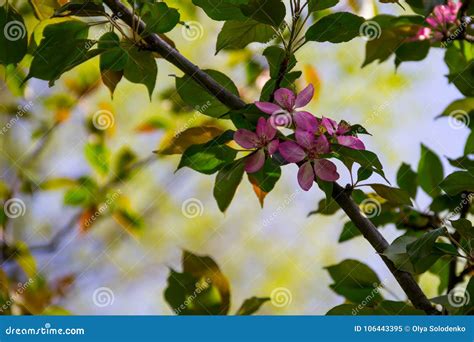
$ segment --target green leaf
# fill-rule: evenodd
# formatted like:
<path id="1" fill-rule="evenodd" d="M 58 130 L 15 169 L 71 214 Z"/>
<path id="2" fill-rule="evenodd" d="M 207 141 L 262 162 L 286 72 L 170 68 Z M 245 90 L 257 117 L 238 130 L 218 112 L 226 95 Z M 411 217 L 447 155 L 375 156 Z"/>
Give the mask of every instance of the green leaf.
<path id="1" fill-rule="evenodd" d="M 89 0 L 72 0 L 59 8 L 55 11 L 54 16 L 74 16 L 85 17 L 102 16 L 105 12 L 103 4 L 100 0 L 93 1 Z"/>
<path id="2" fill-rule="evenodd" d="M 388 201 L 396 205 L 410 205 L 412 204 L 408 193 L 401 189 L 391 187 L 381 184 L 372 184 L 371 186 L 374 191 L 379 195 Z"/>
<path id="3" fill-rule="evenodd" d="M 466 142 L 464 150 L 464 155 L 474 154 L 474 131 L 471 131 L 471 132 L 466 141 Z"/>
<path id="4" fill-rule="evenodd" d="M 112 32 L 108 32 L 100 37 L 97 48 L 105 50 L 100 56 L 100 64 L 101 76 L 103 83 L 110 89 L 112 97 L 116 87 L 123 77 L 123 72 L 128 60 L 128 53 L 121 47 L 120 39 L 116 33 Z"/>
<path id="5" fill-rule="evenodd" d="M 34 11 L 35 16 L 41 21 L 49 18 L 54 14 L 55 10 L 59 8 L 60 6 L 59 1 L 55 0 L 29 0 L 29 2 L 32 7 Z"/>
<path id="6" fill-rule="evenodd" d="M 149 33 L 157 33 L 157 34 L 169 32 L 179 23 L 180 19 L 180 15 L 178 11 L 174 8 L 169 8 L 167 4 L 163 2 L 154 2 L 150 3 L 145 3 L 141 11 L 142 20 L 146 23 L 146 32 Z"/>
<path id="7" fill-rule="evenodd" d="M 225 22 L 223 27 L 218 36 L 216 46 L 216 54 L 223 49 L 230 50 L 237 50 L 245 48 L 249 44 L 255 42 L 265 43 L 270 41 L 274 36 L 274 31 L 270 25 L 263 24 L 251 19 L 244 21 L 229 20 Z"/>
<path id="8" fill-rule="evenodd" d="M 413 61 L 420 61 L 426 58 L 428 54 L 430 48 L 430 44 L 429 40 L 424 40 L 422 41 L 406 42 L 401 45 L 396 49 L 395 54 L 396 58 L 395 59 L 395 64 L 397 68 L 402 62 Z"/>
<path id="9" fill-rule="evenodd" d="M 187 75 L 180 78 L 176 77 L 176 88 L 180 96 L 186 104 L 194 107 L 198 106 L 203 114 L 213 117 L 218 118 L 229 111 L 229 107 L 223 104 L 212 94 L 211 94 Z M 232 80 L 224 74 L 218 71 L 212 70 L 204 70 L 207 74 L 233 94 L 239 96 L 238 90 Z"/>
<path id="10" fill-rule="evenodd" d="M 337 212 L 340 208 L 336 201 L 335 202 L 332 198 L 328 200 L 325 198 L 320 200 L 318 204 L 318 208 L 314 211 L 311 212 L 307 215 L 310 216 L 316 214 L 326 215 L 328 216 L 332 215 Z"/>
<path id="11" fill-rule="evenodd" d="M 89 27 L 87 23 L 75 20 L 72 20 L 49 25 L 44 29 L 43 38 L 38 47 L 33 54 L 33 58 L 27 79 L 36 78 L 49 81 L 51 87 L 58 78 L 64 73 L 94 57 L 104 51 L 97 49 L 90 50 L 95 42 L 87 39 Z"/>
<path id="12" fill-rule="evenodd" d="M 397 17 L 383 14 L 385 15 L 378 15 L 368 21 L 367 22 L 367 27 L 373 27 L 377 35 L 374 39 L 368 39 L 366 46 L 366 54 L 364 62 L 362 66 L 365 66 L 377 60 L 381 63 L 388 59 L 402 44 L 406 42 L 407 38 L 415 36 L 419 28 L 423 23 L 424 18 L 421 16 L 403 16 Z M 407 54 L 402 47 L 401 55 Z"/>
<path id="13" fill-rule="evenodd" d="M 362 235 L 362 234 L 357 227 L 352 221 L 349 221 L 344 224 L 343 229 L 339 237 L 339 238 L 338 242 L 341 243 L 345 241 L 347 241 L 355 237 Z"/>
<path id="14" fill-rule="evenodd" d="M 432 151 L 424 145 L 422 143 L 421 148 L 421 157 L 419 161 L 418 168 L 418 182 L 421 187 L 427 194 L 433 198 L 439 195 L 441 191 L 439 185 L 443 179 L 443 167 L 441 162 L 438 156 Z"/>
<path id="15" fill-rule="evenodd" d="M 0 47 L 1 45 L 0 53 L 0 64 L 6 65 L 11 64 L 16 64 L 21 61 L 27 52 L 28 36 L 27 30 L 22 16 L 10 5 L 5 5 L 0 8 Z"/>
<path id="16" fill-rule="evenodd" d="M 411 198 L 415 198 L 416 196 L 418 184 L 417 173 L 412 170 L 410 165 L 406 164 L 407 163 L 402 163 L 397 173 L 397 183 L 400 188 L 405 191 L 409 194 Z"/>
<path id="17" fill-rule="evenodd" d="M 464 238 L 469 241 L 474 239 L 474 228 L 472 225 L 471 221 L 467 219 L 461 218 L 457 220 L 451 220 L 451 223 L 458 233 Z"/>
<path id="18" fill-rule="evenodd" d="M 214 20 L 244 20 L 246 19 L 245 15 L 241 12 L 240 5 L 244 5 L 248 3 L 249 0 L 192 0 L 193 4 L 202 8 L 209 17 Z"/>
<path id="19" fill-rule="evenodd" d="M 273 190 L 275 185 L 281 176 L 281 168 L 279 164 L 275 160 L 271 158 L 267 158 L 263 167 L 258 171 L 248 175 L 250 179 L 251 177 L 253 183 L 257 184 L 264 192 L 268 193 Z"/>
<path id="20" fill-rule="evenodd" d="M 144 221 L 140 213 L 134 211 L 130 208 L 126 207 L 118 207 L 113 211 L 113 216 L 117 221 L 121 223 L 121 226 L 131 233 L 135 232 L 144 228 Z"/>
<path id="21" fill-rule="evenodd" d="M 129 57 L 125 65 L 124 70 L 124 77 L 128 80 L 133 83 L 142 84 L 146 86 L 148 90 L 150 98 L 151 98 L 155 86 L 158 70 L 156 62 L 152 52 L 140 50 L 137 46 L 130 46 L 127 50 Z"/>
<path id="22" fill-rule="evenodd" d="M 359 35 L 361 25 L 365 22 L 364 18 L 358 16 L 348 12 L 341 12 L 337 13 L 334 13 L 324 17 L 311 26 L 306 33 L 306 39 L 310 41 L 339 43 L 346 42 L 351 40 Z"/>
<path id="23" fill-rule="evenodd" d="M 98 186 L 93 179 L 88 177 L 84 177 L 79 180 L 79 185 L 67 190 L 64 196 L 64 204 L 74 206 L 88 207 L 95 202 L 98 195 Z"/>
<path id="24" fill-rule="evenodd" d="M 229 206 L 242 179 L 244 172 L 244 163 L 241 161 L 237 161 L 233 163 L 228 165 L 227 165 L 219 171 L 216 177 L 213 194 L 217 202 L 219 208 L 221 212 L 225 212 Z"/>
<path id="25" fill-rule="evenodd" d="M 265 298 L 256 297 L 252 297 L 248 299 L 246 299 L 237 312 L 236 315 L 251 315 L 260 309 L 261 306 L 266 302 L 270 300 L 271 299 L 267 297 Z"/>
<path id="26" fill-rule="evenodd" d="M 359 167 L 358 171 L 357 172 L 357 182 L 360 182 L 368 179 L 373 173 L 372 169 L 364 167 Z"/>
<path id="27" fill-rule="evenodd" d="M 364 150 L 357 150 L 353 149 L 340 145 L 333 145 L 334 151 L 339 154 L 338 158 L 342 160 L 345 163 L 351 164 L 355 162 L 365 168 L 373 171 L 384 177 L 383 167 L 376 154 L 370 151 Z"/>
<path id="28" fill-rule="evenodd" d="M 236 158 L 237 151 L 227 146 L 226 143 L 232 139 L 233 133 L 232 131 L 228 131 L 220 136 L 204 144 L 192 145 L 183 153 L 178 169 L 184 167 L 188 167 L 205 174 L 212 174 L 223 168 L 226 165 L 231 163 Z"/>
<path id="29" fill-rule="evenodd" d="M 444 109 L 444 111 L 436 118 L 443 117 L 449 117 L 450 120 L 456 120 L 455 124 L 460 123 L 466 125 L 472 126 L 474 123 L 474 97 L 468 97 L 460 99 L 454 101 Z"/>
<path id="30" fill-rule="evenodd" d="M 281 168 L 279 164 L 272 158 L 267 158 L 263 167 L 258 171 L 247 175 L 250 183 L 252 184 L 254 192 L 259 200 L 261 206 L 263 209 L 265 197 L 272 191 L 277 182 L 280 178 L 281 174 Z"/>
<path id="31" fill-rule="evenodd" d="M 364 264 L 356 260 L 347 259 L 341 262 L 340 264 L 332 266 L 326 268 L 334 282 L 331 287 L 335 292 L 345 297 L 349 300 L 355 303 L 359 303 L 365 301 L 370 306 L 377 302 L 381 301 L 382 297 L 379 292 L 380 280 L 374 271 Z"/>
<path id="32" fill-rule="evenodd" d="M 109 171 L 109 163 L 110 153 L 105 144 L 101 143 L 91 143 L 86 143 L 84 151 L 86 160 L 87 160 L 92 168 L 101 175 L 107 175 Z"/>
<path id="33" fill-rule="evenodd" d="M 441 182 L 440 187 L 450 196 L 458 194 L 465 191 L 474 192 L 474 177 L 471 172 L 465 171 L 458 171 L 449 175 Z"/>
<path id="34" fill-rule="evenodd" d="M 285 6 L 281 0 L 249 0 L 248 3 L 240 6 L 242 12 L 245 16 L 261 23 L 271 25 L 277 27 L 281 24 L 285 16 L 286 12 Z"/>
<path id="35" fill-rule="evenodd" d="M 312 12 L 317 11 L 318 11 L 333 7 L 338 4 L 339 0 L 309 0 L 308 3 L 308 11 Z"/>
<path id="36" fill-rule="evenodd" d="M 263 54 L 266 58 L 269 66 L 270 73 L 270 77 L 275 79 L 279 76 L 280 68 L 283 61 L 286 56 L 285 50 L 278 46 L 269 46 L 264 50 Z M 291 71 L 291 70 L 296 64 L 296 60 L 293 54 L 288 64 L 287 71 Z"/>
<path id="37" fill-rule="evenodd" d="M 437 238 L 445 233 L 445 228 L 439 228 L 426 233 L 420 237 L 410 236 L 405 235 L 395 239 L 391 245 L 382 253 L 391 260 L 397 269 L 409 272 L 416 274 L 420 274 L 425 272 L 441 257 L 447 253 L 436 247 L 439 245 L 436 242 Z"/>
<path id="38" fill-rule="evenodd" d="M 467 97 L 474 97 L 474 87 L 471 85 L 474 84 L 474 66 L 472 62 L 474 48 L 474 44 L 466 42 L 462 44 L 456 43 L 451 44 L 446 51 L 445 58 L 445 62 L 449 69 L 448 80 L 456 86 L 461 93 Z"/>
<path id="39" fill-rule="evenodd" d="M 129 148 L 125 147 L 126 148 L 121 149 L 118 154 L 116 158 L 114 170 L 114 179 L 123 181 L 129 179 L 133 173 L 133 171 L 131 168 L 138 159 L 137 155 Z"/>
<path id="40" fill-rule="evenodd" d="M 182 261 L 183 273 L 179 273 L 171 269 L 168 279 L 168 285 L 164 294 L 166 300 L 176 314 L 181 315 L 226 315 L 230 306 L 230 286 L 227 278 L 223 275 L 215 261 L 211 258 L 207 256 L 198 256 L 187 251 L 183 251 Z"/>
<path id="41" fill-rule="evenodd" d="M 101 71 L 107 70 L 120 71 L 124 69 L 128 61 L 128 55 L 126 51 L 122 48 L 119 37 L 116 33 L 112 32 L 108 32 L 101 36 L 98 42 L 98 48 L 106 51 L 100 55 L 100 67 Z"/>

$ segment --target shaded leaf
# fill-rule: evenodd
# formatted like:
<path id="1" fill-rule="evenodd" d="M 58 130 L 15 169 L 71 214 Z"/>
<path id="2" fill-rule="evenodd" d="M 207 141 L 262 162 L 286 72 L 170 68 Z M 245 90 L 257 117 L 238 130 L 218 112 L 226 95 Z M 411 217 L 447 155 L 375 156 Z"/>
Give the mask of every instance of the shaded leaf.
<path id="1" fill-rule="evenodd" d="M 237 315 L 251 315 L 260 309 L 261 306 L 266 302 L 270 300 L 270 298 L 251 297 L 251 298 L 245 300 L 244 302 L 238 310 L 236 314 Z"/>

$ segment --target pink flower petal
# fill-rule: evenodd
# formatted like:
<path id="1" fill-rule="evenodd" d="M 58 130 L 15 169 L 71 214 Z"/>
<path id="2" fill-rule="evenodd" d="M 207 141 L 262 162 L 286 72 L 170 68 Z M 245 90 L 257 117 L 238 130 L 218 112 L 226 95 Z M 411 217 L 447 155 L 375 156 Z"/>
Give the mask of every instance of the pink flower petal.
<path id="1" fill-rule="evenodd" d="M 361 150 L 365 150 L 365 146 L 363 142 L 358 138 L 353 136 L 338 136 L 337 139 L 338 143 L 341 145 L 352 148 L 352 149 Z"/>
<path id="2" fill-rule="evenodd" d="M 270 102 L 255 102 L 256 107 L 266 114 L 273 114 L 273 113 L 278 111 L 281 110 L 280 106 Z"/>
<path id="3" fill-rule="evenodd" d="M 336 135 L 341 135 L 345 134 L 350 131 L 351 126 L 346 122 L 345 121 L 341 121 L 338 125 L 336 132 Z"/>
<path id="4" fill-rule="evenodd" d="M 294 93 L 290 90 L 286 88 L 281 88 L 277 90 L 276 90 L 274 95 L 275 99 L 275 100 L 280 106 L 288 111 L 292 111 L 295 105 L 295 102 L 296 98 Z"/>
<path id="5" fill-rule="evenodd" d="M 298 94 L 295 101 L 295 108 L 300 108 L 305 106 L 310 102 L 313 97 L 314 93 L 314 88 L 312 84 L 310 84 Z"/>
<path id="6" fill-rule="evenodd" d="M 268 142 L 272 140 L 275 136 L 277 131 L 275 127 L 273 127 L 271 120 L 271 118 L 267 120 L 261 117 L 260 117 L 257 124 L 256 131 L 257 135 L 260 139 Z"/>
<path id="7" fill-rule="evenodd" d="M 340 177 L 337 171 L 337 168 L 335 164 L 328 160 L 324 159 L 317 159 L 314 163 L 314 171 L 317 177 L 325 181 L 331 181 L 329 182 L 336 181 Z"/>
<path id="8" fill-rule="evenodd" d="M 334 135 L 337 129 L 337 125 L 336 121 L 333 120 L 328 118 L 323 117 L 321 123 L 326 129 L 329 135 Z"/>
<path id="9" fill-rule="evenodd" d="M 267 145 L 267 149 L 269 154 L 272 155 L 278 150 L 279 144 L 279 140 L 273 140 Z"/>
<path id="10" fill-rule="evenodd" d="M 416 37 L 417 40 L 425 40 L 430 39 L 431 35 L 431 29 L 426 27 L 423 27 L 417 32 Z"/>
<path id="11" fill-rule="evenodd" d="M 301 161 L 306 157 L 306 153 L 305 152 L 299 145 L 292 141 L 287 141 L 280 144 L 279 145 L 279 151 L 284 159 L 288 162 L 291 163 L 296 163 Z"/>
<path id="12" fill-rule="evenodd" d="M 247 173 L 253 173 L 259 171 L 263 166 L 265 162 L 265 153 L 263 149 L 258 149 L 257 151 L 247 157 L 246 156 L 245 168 L 244 168 Z"/>
<path id="13" fill-rule="evenodd" d="M 266 122 L 265 118 L 261 117 L 260 117 L 257 122 L 256 129 L 256 133 L 259 138 L 263 136 L 265 131 Z"/>
<path id="14" fill-rule="evenodd" d="M 257 134 L 253 132 L 246 129 L 238 129 L 234 134 L 234 140 L 241 146 L 248 149 L 252 148 L 256 148 L 258 144 L 258 139 Z"/>
<path id="15" fill-rule="evenodd" d="M 293 118 L 297 129 L 304 130 L 306 131 L 315 133 L 317 131 L 319 123 L 318 122 L 317 118 L 311 114 L 303 111 L 304 112 L 296 112 L 293 114 Z"/>
<path id="16" fill-rule="evenodd" d="M 313 169 L 310 162 L 307 162 L 300 166 L 300 167 L 298 171 L 298 175 L 297 176 L 299 185 L 300 185 L 303 190 L 308 191 L 312 186 L 315 178 Z"/>
<path id="17" fill-rule="evenodd" d="M 295 133 L 296 140 L 298 144 L 304 148 L 304 149 L 309 150 L 312 148 L 315 142 L 315 138 L 314 133 L 309 132 L 300 130 L 297 129 Z"/>
<path id="18" fill-rule="evenodd" d="M 320 135 L 314 142 L 314 147 L 318 154 L 322 154 L 329 153 L 330 151 L 330 145 L 328 140 L 325 135 Z"/>

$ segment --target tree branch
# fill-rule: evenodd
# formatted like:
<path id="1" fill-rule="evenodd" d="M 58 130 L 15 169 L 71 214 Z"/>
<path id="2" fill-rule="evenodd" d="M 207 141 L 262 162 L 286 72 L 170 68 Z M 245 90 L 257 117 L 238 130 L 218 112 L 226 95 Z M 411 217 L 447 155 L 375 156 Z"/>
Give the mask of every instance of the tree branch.
<path id="1" fill-rule="evenodd" d="M 151 34 L 144 38 L 150 49 L 159 53 L 166 60 L 191 77 L 224 104 L 233 109 L 240 109 L 245 106 L 245 102 L 227 90 L 195 65 L 188 60 L 156 34 Z M 362 215 L 360 209 L 347 192 L 338 184 L 334 182 L 333 198 L 341 207 L 365 237 L 378 253 L 382 253 L 388 247 L 388 243 L 372 223 L 372 222 Z M 397 270 L 391 261 L 382 255 L 381 257 L 397 280 L 409 299 L 417 309 L 423 310 L 428 314 L 440 314 L 431 304 L 414 279 L 411 274 Z M 137 22 L 139 32 L 144 32 L 145 24 L 133 15 L 127 7 L 118 0 L 104 0 L 104 3 L 116 14 L 120 13 L 120 17 L 125 23 L 131 27 Z"/>
<path id="2" fill-rule="evenodd" d="M 154 34 L 147 34 L 143 39 L 148 44 L 150 49 L 160 54 L 163 58 L 194 79 L 199 84 L 223 103 L 232 108 L 242 109 L 246 104 L 237 96 L 228 91 L 205 72 L 195 65 L 182 55 L 174 48 L 158 35 Z M 142 33 L 145 29 L 145 23 L 138 18 L 119 0 L 105 0 L 104 3 L 121 19 L 132 28 L 135 22 L 138 33 Z"/>

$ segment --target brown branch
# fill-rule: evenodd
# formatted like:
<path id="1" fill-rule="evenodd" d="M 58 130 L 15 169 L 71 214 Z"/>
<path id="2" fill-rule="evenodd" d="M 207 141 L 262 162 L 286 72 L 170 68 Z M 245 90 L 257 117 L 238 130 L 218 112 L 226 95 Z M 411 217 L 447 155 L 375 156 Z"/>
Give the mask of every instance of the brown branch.
<path id="1" fill-rule="evenodd" d="M 150 49 L 160 54 L 163 58 L 194 79 L 199 84 L 223 103 L 232 108 L 242 108 L 246 105 L 239 97 L 228 91 L 205 72 L 182 55 L 174 48 L 158 35 L 154 34 L 147 34 L 143 39 L 148 44 Z M 139 34 L 145 31 L 145 24 L 139 18 L 135 17 L 131 11 L 122 3 L 118 0 L 105 0 L 104 3 L 123 21 L 132 28 L 135 22 Z"/>
<path id="2" fill-rule="evenodd" d="M 191 77 L 200 84 L 223 103 L 233 109 L 242 109 L 246 104 L 239 98 L 231 93 L 195 65 L 188 60 L 157 35 L 151 34 L 144 39 L 149 45 L 150 49 L 159 53 L 166 60 Z M 333 197 L 357 227 L 378 253 L 382 253 L 388 246 L 387 242 L 372 223 L 366 217 L 362 215 L 360 209 L 347 192 L 338 184 L 334 183 Z M 397 270 L 391 261 L 385 257 L 381 256 L 384 261 L 410 300 L 416 308 L 423 310 L 428 314 L 440 314 L 431 304 L 414 279 L 411 274 Z M 133 23 L 138 22 L 139 32 L 144 32 L 145 24 L 134 17 L 132 13 L 118 0 L 104 0 L 104 3 L 116 14 L 121 13 L 121 19 L 132 28 Z"/>

